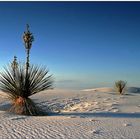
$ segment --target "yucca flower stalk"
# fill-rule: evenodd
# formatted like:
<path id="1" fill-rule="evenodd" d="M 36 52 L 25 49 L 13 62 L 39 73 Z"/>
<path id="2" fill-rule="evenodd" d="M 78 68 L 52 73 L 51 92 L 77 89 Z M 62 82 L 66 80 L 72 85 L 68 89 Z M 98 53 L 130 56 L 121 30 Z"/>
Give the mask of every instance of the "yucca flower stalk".
<path id="1" fill-rule="evenodd" d="M 28 73 L 29 65 L 30 62 L 29 59 L 30 54 L 30 50 L 32 46 L 32 42 L 34 41 L 34 37 L 30 31 L 29 30 L 29 26 L 27 23 L 26 31 L 24 32 L 23 39 L 26 51 L 27 55 L 26 60 L 26 73 Z"/>
<path id="2" fill-rule="evenodd" d="M 7 93 L 12 102 L 12 106 L 10 109 L 10 111 L 16 113 L 16 114 L 27 115 L 40 115 L 43 113 L 35 104 L 29 97 L 37 93 L 45 90 L 52 89 L 52 76 L 50 75 L 48 75 L 48 71 L 46 68 L 38 67 L 40 66 L 31 65 L 28 70 L 28 72 L 26 75 L 26 71 L 25 67 L 27 67 L 23 64 L 20 64 L 15 70 L 15 74 L 12 69 L 11 66 L 5 67 L 3 72 L 1 72 L 0 77 L 0 90 Z"/>
<path id="3" fill-rule="evenodd" d="M 15 71 L 18 67 L 17 57 L 15 56 L 14 55 L 14 59 L 12 63 L 11 64 L 12 70 L 13 68 L 14 76 L 14 80 L 15 78 Z"/>

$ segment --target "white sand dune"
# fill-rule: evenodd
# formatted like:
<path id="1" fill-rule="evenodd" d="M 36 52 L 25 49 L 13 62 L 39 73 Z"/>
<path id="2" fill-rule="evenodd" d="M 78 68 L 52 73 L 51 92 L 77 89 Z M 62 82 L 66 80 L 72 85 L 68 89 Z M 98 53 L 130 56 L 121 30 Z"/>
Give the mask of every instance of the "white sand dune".
<path id="1" fill-rule="evenodd" d="M 116 138 L 118 139 L 122 138 L 129 139 L 134 139 L 140 138 L 139 129 L 140 131 L 140 101 L 139 103 L 140 94 L 134 93 L 128 93 L 125 95 L 118 95 L 110 89 L 104 88 L 99 89 L 95 91 L 89 90 L 78 91 L 80 90 L 63 90 L 58 89 L 47 91 L 42 92 L 38 94 L 32 96 L 32 98 L 37 104 L 37 105 L 50 112 L 48 116 L 27 116 L 15 115 L 7 112 L 6 110 L 10 107 L 10 103 L 6 97 L 5 93 L 0 93 L 0 117 L 1 121 L 0 126 L 0 139 L 29 139 L 33 138 L 38 139 L 44 138 L 59 139 L 78 139 L 82 138 L 86 139 L 101 138 L 103 139 L 108 138 L 112 139 Z"/>
<path id="2" fill-rule="evenodd" d="M 113 88 L 105 87 L 101 88 L 97 88 L 91 89 L 85 89 L 81 91 L 88 91 L 101 92 L 113 92 L 115 90 Z"/>

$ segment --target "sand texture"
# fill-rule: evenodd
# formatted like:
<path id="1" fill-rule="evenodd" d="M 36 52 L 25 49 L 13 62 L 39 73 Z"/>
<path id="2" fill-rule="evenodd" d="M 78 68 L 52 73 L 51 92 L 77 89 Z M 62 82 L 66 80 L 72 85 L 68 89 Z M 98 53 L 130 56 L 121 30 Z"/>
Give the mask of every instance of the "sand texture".
<path id="1" fill-rule="evenodd" d="M 0 128 L 0 139 L 23 139 L 32 138 L 39 139 L 43 138 L 50 139 L 80 139 L 82 138 L 87 139 L 100 138 L 104 139 L 108 138 L 112 139 L 116 138 L 119 139 L 123 138 L 128 139 L 140 139 L 140 93 L 126 93 L 126 95 L 119 95 L 109 88 L 96 89 L 76 90 L 72 90 L 56 89 L 42 92 L 31 97 L 37 105 L 43 108 L 44 110 L 49 112 L 49 116 L 27 116 L 17 115 L 7 112 L 10 106 L 10 103 L 5 94 L 1 92 L 0 95 L 0 121 L 1 119 Z"/>

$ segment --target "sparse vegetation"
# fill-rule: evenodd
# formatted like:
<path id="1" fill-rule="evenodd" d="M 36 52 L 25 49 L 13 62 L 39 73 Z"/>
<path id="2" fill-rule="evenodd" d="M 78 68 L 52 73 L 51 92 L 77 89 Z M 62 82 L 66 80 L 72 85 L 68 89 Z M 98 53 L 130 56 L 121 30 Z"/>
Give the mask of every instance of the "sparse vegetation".
<path id="1" fill-rule="evenodd" d="M 15 56 L 12 63 L 6 67 L 4 67 L 4 71 L 0 73 L 0 90 L 7 93 L 12 102 L 12 107 L 11 105 L 10 111 L 16 113 L 16 114 L 27 115 L 42 115 L 43 113 L 44 112 L 40 109 L 42 108 L 37 107 L 35 103 L 31 100 L 30 96 L 39 92 L 52 88 L 52 83 L 53 83 L 51 75 L 48 75 L 48 71 L 47 68 L 40 67 L 35 65 L 29 65 L 29 53 L 32 45 L 33 37 L 32 33 L 30 33 L 29 28 L 29 26 L 27 26 L 27 32 L 24 32 L 24 36 L 23 37 L 25 45 L 26 50 L 27 52 L 26 65 L 21 63 L 22 64 L 18 64 L 17 62 L 17 58 Z"/>
<path id="2" fill-rule="evenodd" d="M 115 87 L 118 93 L 122 95 L 123 93 L 124 95 L 125 89 L 127 82 L 120 80 L 115 82 Z"/>

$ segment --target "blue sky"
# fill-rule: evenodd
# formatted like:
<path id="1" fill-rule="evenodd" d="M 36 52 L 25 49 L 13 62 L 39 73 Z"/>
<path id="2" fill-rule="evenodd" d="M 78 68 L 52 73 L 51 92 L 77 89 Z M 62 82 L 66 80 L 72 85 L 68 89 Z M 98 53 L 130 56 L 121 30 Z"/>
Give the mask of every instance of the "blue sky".
<path id="1" fill-rule="evenodd" d="M 32 63 L 45 65 L 49 68 L 50 72 L 54 76 L 55 82 L 54 86 L 57 88 L 66 88 L 79 89 L 109 86 L 113 86 L 114 81 L 119 80 L 125 80 L 128 82 L 128 86 L 140 86 L 140 2 L 0 2 L 0 67 L 6 64 L 13 59 L 13 56 L 16 55 L 20 61 L 25 61 L 25 51 L 22 39 L 22 35 L 25 29 L 26 22 L 30 25 L 30 29 L 35 38 L 31 51 L 31 56 L 30 58 Z"/>

